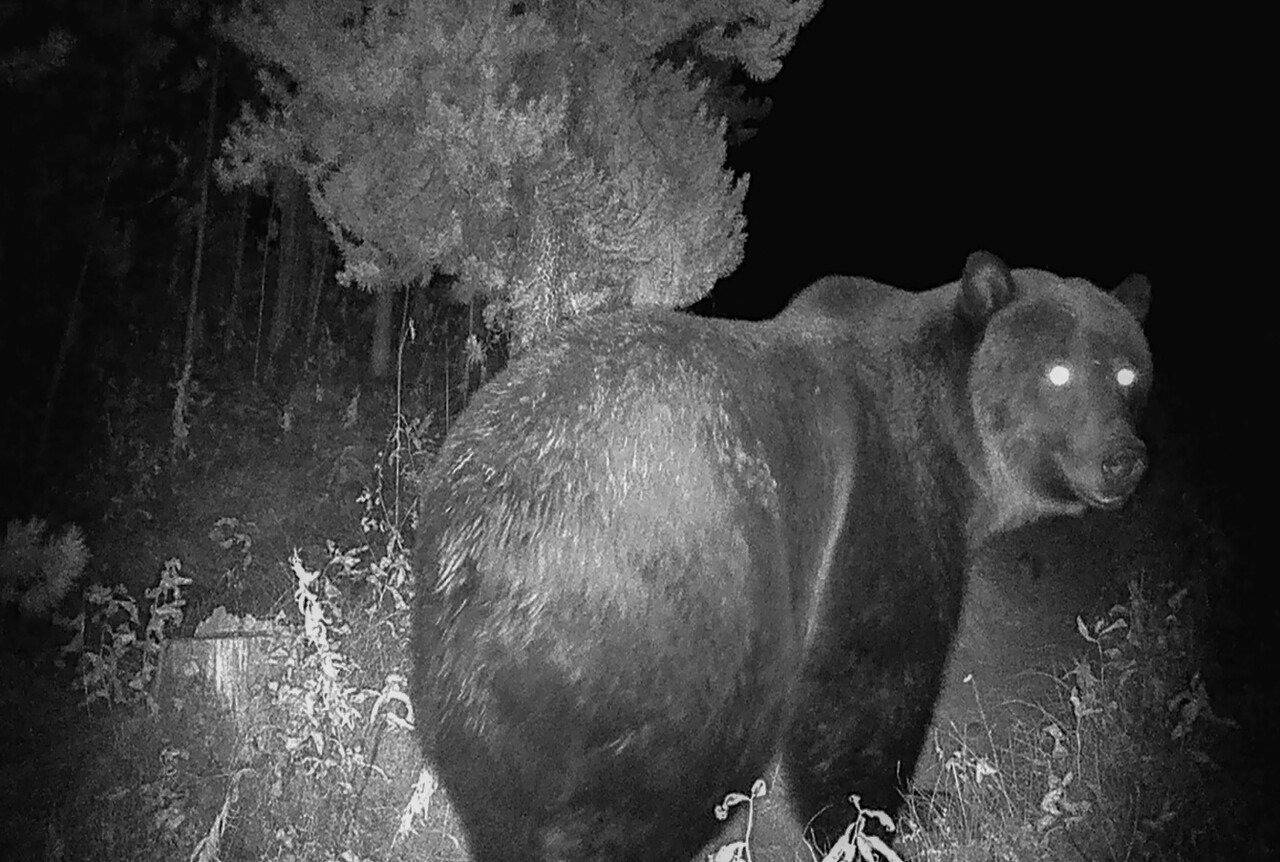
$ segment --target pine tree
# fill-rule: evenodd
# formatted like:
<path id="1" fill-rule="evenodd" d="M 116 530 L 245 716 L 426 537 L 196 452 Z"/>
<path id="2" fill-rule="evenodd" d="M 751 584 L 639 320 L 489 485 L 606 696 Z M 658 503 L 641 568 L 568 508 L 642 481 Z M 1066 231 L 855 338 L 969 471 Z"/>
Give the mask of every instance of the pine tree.
<path id="1" fill-rule="evenodd" d="M 517 351 L 575 313 L 633 305 L 683 306 L 699 298 L 741 261 L 744 240 L 742 206 L 747 184 L 725 167 L 725 121 L 706 109 L 707 85 L 688 64 L 678 68 L 659 61 L 664 48 L 684 40 L 705 56 L 737 64 L 755 79 L 769 79 L 820 0 L 592 0 L 344 2 L 340 0 L 280 0 L 252 5 L 229 29 L 231 36 L 269 66 L 260 76 L 268 108 L 258 114 L 246 108 L 226 146 L 222 174 L 231 182 L 258 179 L 272 165 L 290 166 L 306 180 L 312 204 L 329 227 L 345 261 L 340 280 L 376 290 L 427 281 L 435 272 L 453 276 L 455 299 L 485 298 L 487 323 L 510 334 Z"/>

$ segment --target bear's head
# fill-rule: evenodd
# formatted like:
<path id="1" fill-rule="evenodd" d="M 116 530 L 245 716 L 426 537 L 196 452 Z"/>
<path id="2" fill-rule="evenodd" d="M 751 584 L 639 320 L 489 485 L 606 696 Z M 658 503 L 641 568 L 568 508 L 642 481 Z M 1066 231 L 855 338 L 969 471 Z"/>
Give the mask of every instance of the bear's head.
<path id="1" fill-rule="evenodd" d="M 1087 507 L 1112 510 L 1127 500 L 1147 467 L 1145 446 L 1134 431 L 1151 385 L 1152 363 L 1141 325 L 1150 302 L 1150 287 L 1144 276 L 1131 276 L 1109 294 L 1082 279 L 1064 278 L 1039 270 L 1010 270 L 996 257 L 980 251 L 968 259 L 959 293 L 960 312 L 973 326 L 978 342 L 969 371 L 969 393 L 976 433 L 983 452 L 995 528 L 1009 527 L 1042 515 L 1079 513 Z"/>

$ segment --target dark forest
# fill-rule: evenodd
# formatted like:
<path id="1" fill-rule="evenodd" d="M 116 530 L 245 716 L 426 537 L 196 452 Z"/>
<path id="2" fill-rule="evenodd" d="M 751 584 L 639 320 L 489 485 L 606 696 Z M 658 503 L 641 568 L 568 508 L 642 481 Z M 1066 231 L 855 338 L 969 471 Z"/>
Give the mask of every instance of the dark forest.
<path id="1" fill-rule="evenodd" d="M 624 257 L 657 245 L 662 218 L 601 220 L 619 255 L 579 267 L 513 251 L 501 261 L 511 285 L 551 284 L 542 294 L 497 291 L 498 278 L 442 225 L 451 210 L 462 234 L 574 247 L 569 222 L 609 211 L 573 158 L 554 165 L 560 186 L 508 176 L 458 192 L 487 163 L 443 160 L 402 178 L 380 208 L 375 184 L 338 186 L 399 146 L 375 118 L 390 109 L 419 131 L 446 114 L 437 102 L 361 103 L 330 125 L 245 125 L 310 90 L 290 77 L 309 67 L 337 93 L 341 50 L 368 51 L 367 76 L 394 74 L 397 56 L 370 39 L 400 25 L 400 7 L 427 6 L 465 40 L 469 15 L 549 22 L 523 39 L 565 39 L 589 8 L 663 3 L 461 3 L 374 3 L 315 3 L 335 28 L 323 61 L 281 48 L 250 13 L 289 3 L 0 1 L 0 108 L 9 119 L 0 192 L 0 520 L 8 525 L 0 570 L 4 681 L 0 682 L 0 854 L 8 858 L 469 859 L 446 803 L 424 808 L 423 760 L 404 723 L 416 491 L 442 441 L 475 392 L 551 327 L 640 302 Z M 825 274 L 855 275 L 916 292 L 957 281 L 972 251 L 1111 288 L 1133 272 L 1150 279 L 1154 385 L 1142 427 L 1151 469 L 1128 507 L 1021 530 L 976 571 L 935 723 L 937 750 L 927 742 L 895 844 L 902 858 L 1148 859 L 1275 857 L 1273 720 L 1280 613 L 1263 562 L 1274 476 L 1266 369 L 1278 345 L 1268 283 L 1256 275 L 1266 213 L 1261 94 L 1246 22 L 1122 20 L 1073 10 L 1007 20 L 826 1 L 769 76 L 708 52 L 704 24 L 670 39 L 618 14 L 604 37 L 636 45 L 625 61 L 689 68 L 718 136 L 682 138 L 678 122 L 665 127 L 700 184 L 668 192 L 709 235 L 733 235 L 733 183 L 747 176 L 740 257 L 690 238 L 684 271 L 650 303 L 712 319 L 765 321 Z M 598 156 L 600 182 L 643 165 L 625 132 L 603 135 L 610 99 L 573 65 L 523 43 L 516 61 L 495 66 L 522 93 L 565 98 L 585 118 L 564 140 Z M 764 806 L 755 860 L 801 831 Z M 518 151 L 541 115 L 531 110 L 491 135 Z M 509 165 L 477 137 L 441 143 Z M 998 715 L 996 704 L 1031 700 L 1039 713 Z M 701 3 L 739 14 L 750 2 Z M 644 116 L 668 122 L 657 96 Z M 572 190 L 539 209 L 548 187 Z M 457 85 L 445 61 L 437 91 Z M 979 720 L 970 701 L 989 684 Z"/>

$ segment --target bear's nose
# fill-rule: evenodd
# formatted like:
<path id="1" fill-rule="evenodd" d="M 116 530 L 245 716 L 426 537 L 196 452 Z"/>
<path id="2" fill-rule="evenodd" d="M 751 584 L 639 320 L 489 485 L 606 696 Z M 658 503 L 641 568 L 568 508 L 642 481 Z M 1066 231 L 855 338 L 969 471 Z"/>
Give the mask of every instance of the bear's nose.
<path id="1" fill-rule="evenodd" d="M 1104 457 L 1101 466 L 1104 481 L 1109 488 L 1128 488 L 1136 484 L 1145 471 L 1147 465 L 1145 448 L 1139 442 L 1138 446 L 1130 445 L 1114 450 Z"/>

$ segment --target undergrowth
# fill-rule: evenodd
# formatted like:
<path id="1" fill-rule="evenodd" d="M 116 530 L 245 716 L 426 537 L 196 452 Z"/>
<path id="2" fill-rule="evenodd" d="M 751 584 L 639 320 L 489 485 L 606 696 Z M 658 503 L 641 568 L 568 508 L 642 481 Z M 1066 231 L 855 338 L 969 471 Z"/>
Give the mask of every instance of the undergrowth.
<path id="1" fill-rule="evenodd" d="M 382 460 L 374 487 L 363 496 L 365 534 L 378 542 L 345 549 L 331 544 L 318 565 L 308 565 L 296 550 L 288 561 L 294 586 L 290 604 L 254 631 L 266 642 L 248 703 L 235 713 L 207 693 L 161 694 L 166 644 L 182 626 L 190 580 L 172 559 L 138 601 L 123 586 L 87 588 L 82 614 L 67 623 L 76 636 L 63 652 L 73 657 L 80 708 L 111 720 L 115 779 L 99 786 L 76 822 L 51 823 L 47 845 L 108 858 L 216 860 L 222 858 L 361 860 L 391 858 L 466 859 L 456 823 L 442 806 L 432 807 L 436 780 L 420 768 L 406 688 L 409 620 L 409 564 L 401 527 L 412 527 L 412 513 L 384 503 L 383 473 L 421 454 L 420 428 L 405 426 L 395 432 L 403 453 Z M 907 797 L 896 852 L 879 837 L 896 827 L 883 812 L 864 809 L 823 862 L 896 862 L 900 859 L 998 860 L 1099 860 L 1217 858 L 1230 855 L 1231 808 L 1210 798 L 1205 789 L 1221 781 L 1213 751 L 1234 729 L 1213 712 L 1199 672 L 1199 643 L 1183 616 L 1187 590 L 1133 581 L 1127 599 L 1093 622 L 1077 621 L 1082 650 L 1078 660 L 1048 678 L 1050 696 L 988 705 L 971 679 L 980 722 L 935 735 L 936 782 Z M 250 578 L 254 563 L 249 525 L 220 518 L 208 537 L 235 559 L 224 579 Z M 725 820 L 734 806 L 746 806 L 745 833 L 709 857 L 716 862 L 752 862 L 753 808 L 767 788 L 759 781 L 748 794 L 730 794 L 716 813 Z"/>
<path id="2" fill-rule="evenodd" d="M 78 708 L 97 728 L 100 752 L 48 826 L 45 848 L 62 848 L 66 858 L 345 860 L 405 858 L 466 860 L 458 828 L 422 763 L 410 731 L 414 718 L 407 696 L 410 568 L 405 536 L 414 529 L 415 480 L 430 457 L 433 417 L 408 422 L 397 392 L 395 427 L 371 468 L 375 481 L 358 499 L 363 540 L 288 556 L 290 593 L 260 621 L 234 617 L 264 647 L 253 662 L 248 701 L 233 708 L 206 690 L 165 689 L 167 645 L 190 625 L 188 600 L 201 589 L 248 596 L 271 564 L 263 518 L 219 516 L 203 527 L 219 562 L 205 582 L 175 559 L 166 563 L 154 585 L 137 597 L 124 587 L 89 586 L 68 647 Z M 1049 696 L 989 705 L 971 680 L 981 722 L 940 732 L 934 738 L 935 783 L 910 794 L 896 825 L 882 812 L 863 809 L 824 862 L 920 860 L 1110 860 L 1230 857 L 1230 834 L 1243 828 L 1230 806 L 1207 789 L 1222 784 L 1214 752 L 1234 729 L 1213 713 L 1199 672 L 1200 647 L 1184 613 L 1185 589 L 1134 581 L 1126 600 L 1095 621 L 1078 621 L 1082 652 L 1078 661 L 1047 677 Z M 17 604 L 42 582 L 66 588 L 88 558 L 81 532 L 69 528 L 59 537 L 19 523 L 26 551 L 10 554 L 7 602 Z M 121 522 L 150 520 L 165 474 L 163 448 L 120 435 L 119 446 L 137 480 L 111 499 L 110 513 Z M 767 789 L 761 780 L 746 793 L 727 796 L 716 816 L 745 805 L 745 832 L 712 854 L 713 862 L 770 862 L 751 855 L 755 806 Z M 331 398 L 318 388 L 284 412 L 279 429 L 293 435 Z M 367 467 L 347 445 L 322 477 L 328 489 Z M 357 391 L 327 433 L 358 424 L 361 401 Z M 897 829 L 896 849 L 877 837 Z M 799 858 L 819 859 L 806 848 L 796 848 Z"/>
<path id="3" fill-rule="evenodd" d="M 261 655 L 251 698 L 237 714 L 207 695 L 159 696 L 167 640 L 181 627 L 190 580 L 171 559 L 139 602 L 123 587 L 88 587 L 70 646 L 82 709 L 117 717 L 114 741 L 127 766 L 90 801 L 88 815 L 48 841 L 110 858 L 215 860 L 221 858 L 302 859 L 466 858 L 455 822 L 441 806 L 431 807 L 437 783 L 419 764 L 406 688 L 409 620 L 409 564 L 401 527 L 412 527 L 412 510 L 386 505 L 382 476 L 424 452 L 420 426 L 395 431 L 401 454 L 382 458 L 373 488 L 363 495 L 365 533 L 379 543 L 343 549 L 331 544 L 319 565 L 307 565 L 296 550 L 288 561 L 294 586 L 290 604 L 256 629 L 270 645 Z M 823 862 L 896 862 L 900 859 L 1012 860 L 1213 858 L 1226 853 L 1225 831 L 1238 827 L 1205 802 L 1205 789 L 1219 778 L 1212 750 L 1233 727 L 1213 713 L 1199 672 L 1199 644 L 1183 616 L 1187 590 L 1133 581 L 1127 599 L 1090 623 L 1077 619 L 1082 655 L 1049 679 L 1051 696 L 989 705 L 970 679 L 981 722 L 935 735 L 936 781 L 907 797 L 896 851 L 879 837 L 896 827 L 883 812 L 864 809 Z M 219 519 L 208 537 L 235 559 L 223 579 L 247 579 L 254 564 L 249 527 L 234 519 Z M 752 862 L 752 810 L 767 788 L 759 781 L 748 794 L 730 794 L 716 813 L 725 820 L 734 806 L 747 807 L 745 833 L 709 857 L 716 862 Z"/>
<path id="4" fill-rule="evenodd" d="M 407 692 L 409 565 L 401 528 L 411 526 L 412 507 L 397 508 L 401 496 L 412 500 L 411 480 L 399 476 L 423 449 L 424 422 L 399 426 L 391 443 L 406 450 L 383 458 L 373 488 L 361 497 L 363 532 L 378 543 L 342 549 L 331 543 L 319 565 L 307 565 L 296 549 L 288 562 L 294 586 L 291 604 L 264 622 L 214 611 L 226 630 L 212 637 L 242 636 L 261 646 L 249 666 L 250 696 L 234 708 L 208 690 L 192 690 L 177 668 L 165 668 L 166 646 L 183 622 L 184 592 L 191 584 L 177 559 L 168 561 L 156 584 L 136 600 L 124 585 L 87 587 L 80 616 L 63 622 L 74 634 L 62 653 L 72 659 L 81 708 L 108 730 L 113 766 L 103 765 L 124 780 L 108 780 L 74 815 L 51 824 L 46 846 L 58 845 L 74 855 L 143 859 L 369 859 L 423 846 L 417 835 L 435 785 L 421 776 Z M 219 583 L 233 585 L 254 575 L 253 525 L 222 517 L 209 530 L 209 539 L 232 558 Z M 383 474 L 395 472 L 394 504 L 384 503 Z M 177 685 L 158 685 L 162 677 Z"/>
<path id="5" fill-rule="evenodd" d="M 1220 780 L 1208 748 L 1233 728 L 1213 713 L 1199 672 L 1198 644 L 1182 613 L 1187 591 L 1168 584 L 1129 583 L 1129 598 L 1090 624 L 1076 619 L 1084 650 L 1079 658 L 1052 679 L 1052 697 L 986 706 L 973 686 L 982 721 L 976 726 L 936 734 L 933 752 L 940 766 L 934 786 L 907 798 L 903 847 L 913 858 L 968 860 L 1097 860 L 1224 858 L 1225 846 L 1201 817 L 1204 788 Z"/>

